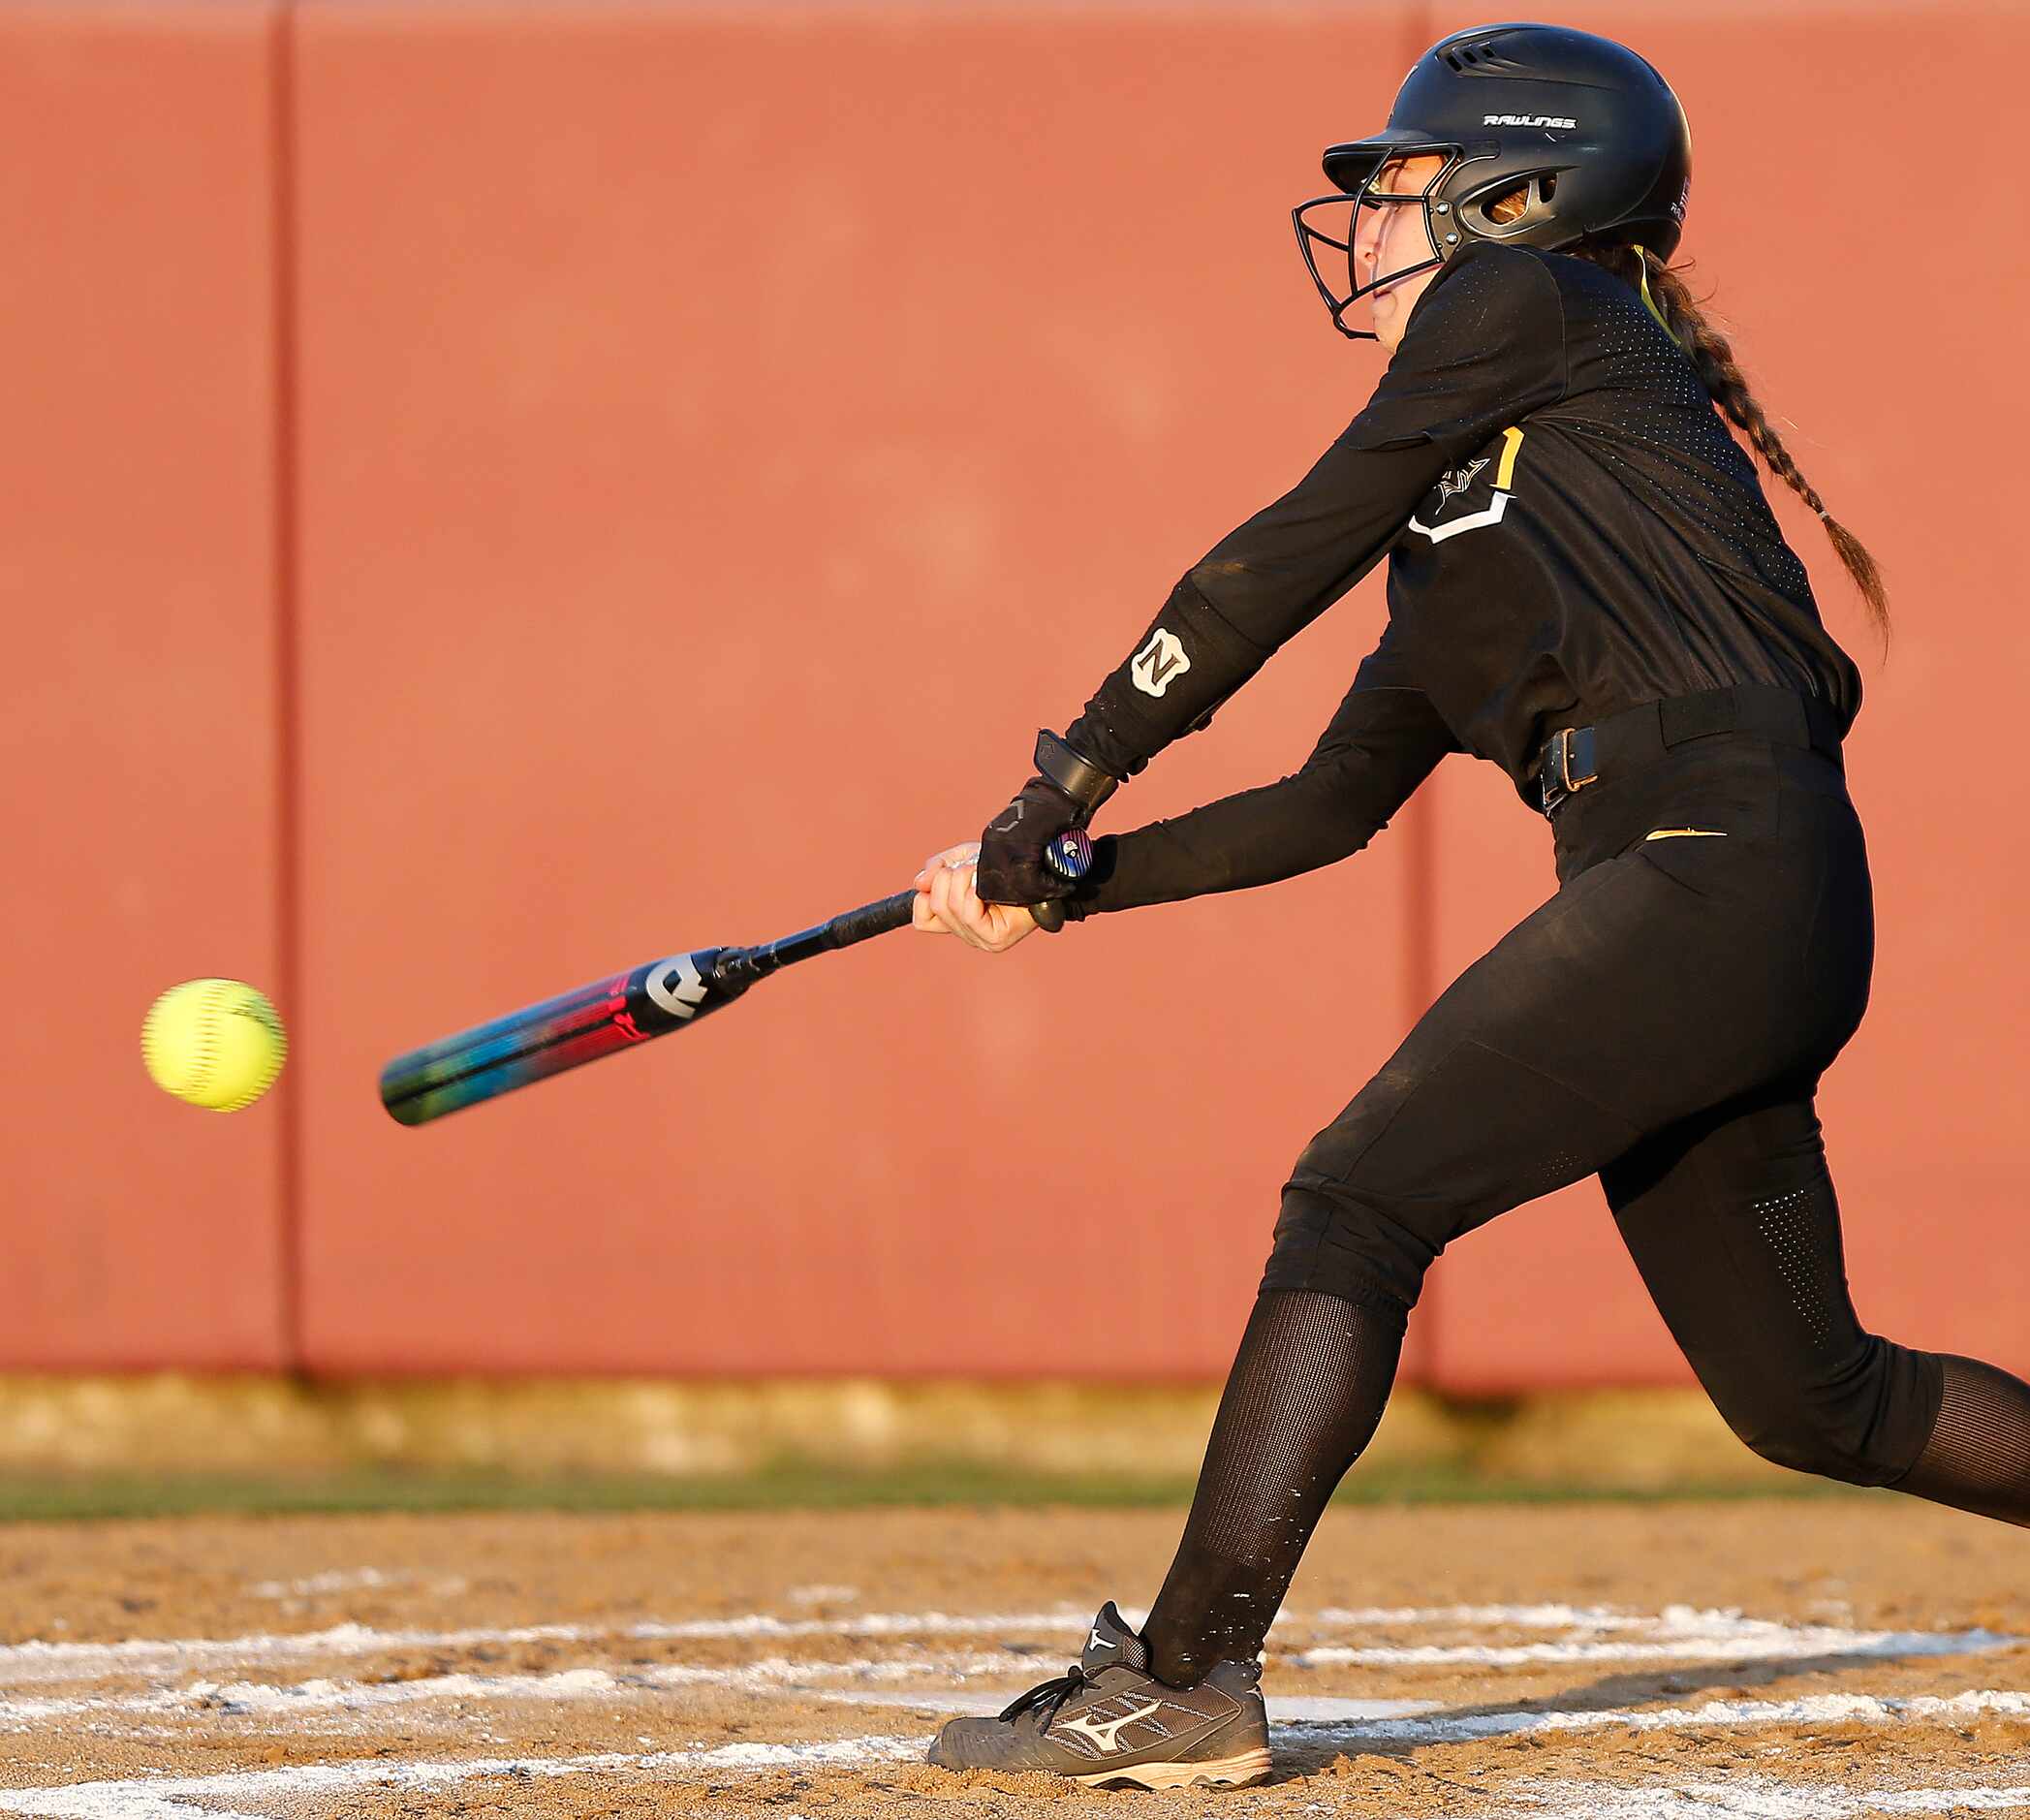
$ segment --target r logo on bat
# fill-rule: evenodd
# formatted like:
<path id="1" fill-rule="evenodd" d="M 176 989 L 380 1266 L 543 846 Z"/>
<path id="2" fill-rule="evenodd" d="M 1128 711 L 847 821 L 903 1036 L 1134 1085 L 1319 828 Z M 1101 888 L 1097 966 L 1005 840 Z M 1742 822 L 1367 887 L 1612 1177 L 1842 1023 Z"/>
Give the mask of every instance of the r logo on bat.
<path id="1" fill-rule="evenodd" d="M 644 980 L 644 989 L 652 1002 L 669 1015 L 681 1020 L 693 1019 L 697 1008 L 708 994 L 708 988 L 691 956 L 687 954 L 671 957 L 650 967 Z"/>

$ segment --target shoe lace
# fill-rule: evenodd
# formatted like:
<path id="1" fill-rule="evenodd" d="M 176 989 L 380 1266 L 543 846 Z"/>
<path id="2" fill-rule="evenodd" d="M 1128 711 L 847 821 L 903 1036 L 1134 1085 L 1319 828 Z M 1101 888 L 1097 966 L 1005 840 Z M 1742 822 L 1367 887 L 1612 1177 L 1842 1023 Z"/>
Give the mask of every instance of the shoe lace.
<path id="1" fill-rule="evenodd" d="M 1046 1728 L 1058 1710 L 1078 1690 L 1095 1683 L 1095 1678 L 1086 1674 L 1080 1665 L 1073 1664 L 1063 1676 L 1044 1681 L 1017 1696 L 999 1715 L 1001 1721 L 1011 1721 L 1032 1710 L 1046 1710 Z"/>

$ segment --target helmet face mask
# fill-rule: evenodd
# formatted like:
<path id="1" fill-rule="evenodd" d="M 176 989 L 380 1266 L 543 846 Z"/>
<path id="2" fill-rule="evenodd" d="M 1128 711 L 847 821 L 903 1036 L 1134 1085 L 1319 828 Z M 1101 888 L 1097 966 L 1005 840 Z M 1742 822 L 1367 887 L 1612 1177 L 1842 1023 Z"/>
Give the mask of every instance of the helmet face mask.
<path id="1" fill-rule="evenodd" d="M 1347 172 L 1341 180 L 1352 185 L 1341 192 L 1313 198 L 1293 209 L 1293 220 L 1306 267 L 1340 332 L 1353 339 L 1376 339 L 1375 330 L 1351 326 L 1345 318 L 1351 307 L 1378 291 L 1439 267 L 1459 238 L 1448 223 L 1452 204 L 1440 200 L 1463 161 L 1463 146 L 1434 141 L 1412 141 L 1372 154 L 1363 176 Z M 1358 229 L 1363 209 L 1413 207 L 1421 209 L 1431 256 L 1361 283 L 1358 267 Z M 1396 168 L 1412 159 L 1434 156 L 1443 160 L 1440 170 L 1416 191 L 1399 191 L 1382 187 Z M 1324 223 L 1343 209 L 1346 222 L 1343 237 L 1334 235 Z M 1345 267 L 1347 291 L 1338 294 L 1327 274 Z"/>
<path id="2" fill-rule="evenodd" d="M 1652 65 L 1614 41 L 1557 26 L 1515 23 L 1481 27 L 1444 39 L 1412 67 L 1382 132 L 1327 149 L 1323 167 L 1340 193 L 1312 199 L 1292 212 L 1304 262 L 1339 330 L 1353 338 L 1375 338 L 1347 321 L 1349 307 L 1380 289 L 1437 267 L 1474 240 L 1505 242 L 1559 252 L 1581 243 L 1640 242 L 1668 260 L 1680 238 L 1690 176 L 1690 136 L 1681 106 Z M 1432 251 L 1430 260 L 1360 283 L 1355 252 L 1361 207 L 1421 205 Z M 1419 156 L 1437 156 L 1443 168 L 1417 195 L 1392 194 L 1378 185 L 1392 165 Z M 1350 208 L 1344 239 L 1318 226 L 1327 209 Z M 1518 197 L 1520 206 L 1504 222 L 1487 211 L 1504 197 Z M 1343 295 L 1327 277 L 1343 259 L 1348 277 Z"/>

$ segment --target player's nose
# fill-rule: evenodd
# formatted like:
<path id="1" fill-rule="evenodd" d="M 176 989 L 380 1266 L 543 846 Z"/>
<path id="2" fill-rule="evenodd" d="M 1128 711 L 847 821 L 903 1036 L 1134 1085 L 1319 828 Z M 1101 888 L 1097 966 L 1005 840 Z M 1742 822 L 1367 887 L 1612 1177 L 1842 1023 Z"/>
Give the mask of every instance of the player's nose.
<path id="1" fill-rule="evenodd" d="M 1354 235 L 1353 244 L 1355 261 L 1363 282 L 1374 274 L 1381 232 L 1381 212 L 1380 208 L 1356 206 L 1354 212 Z"/>

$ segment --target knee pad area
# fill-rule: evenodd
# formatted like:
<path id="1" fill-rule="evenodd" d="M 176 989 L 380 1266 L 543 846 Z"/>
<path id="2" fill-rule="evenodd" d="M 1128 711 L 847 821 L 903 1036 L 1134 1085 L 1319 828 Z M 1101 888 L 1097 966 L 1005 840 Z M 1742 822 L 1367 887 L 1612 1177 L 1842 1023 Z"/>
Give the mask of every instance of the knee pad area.
<path id="1" fill-rule="evenodd" d="M 1856 1486 L 1881 1487 L 1903 1477 L 1921 1451 L 1939 1407 L 1940 1376 L 1937 1359 L 1865 1334 L 1858 1348 L 1836 1372 L 1806 1383 L 1779 1373 L 1749 1372 L 1732 1386 L 1708 1382 L 1708 1390 L 1733 1431 L 1760 1457 L 1791 1469 Z"/>
<path id="2" fill-rule="evenodd" d="M 1332 1184 L 1310 1184 L 1296 1178 L 1286 1187 L 1261 1288 L 1312 1290 L 1327 1294 L 1375 1311 L 1400 1333 L 1420 1295 L 1424 1273 L 1434 1254 L 1413 1234 Z"/>

